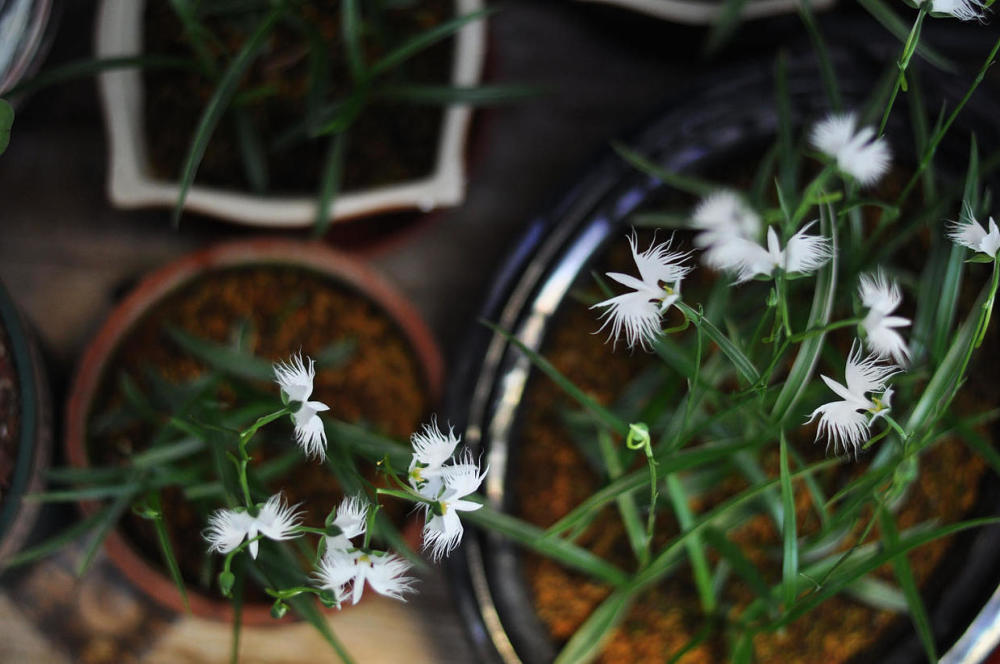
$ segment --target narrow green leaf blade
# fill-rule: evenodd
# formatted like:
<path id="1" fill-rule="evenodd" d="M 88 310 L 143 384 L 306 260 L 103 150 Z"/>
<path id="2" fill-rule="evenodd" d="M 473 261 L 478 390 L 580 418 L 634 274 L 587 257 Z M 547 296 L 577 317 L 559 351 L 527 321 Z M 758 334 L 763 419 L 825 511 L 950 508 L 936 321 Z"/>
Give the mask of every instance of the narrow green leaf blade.
<path id="1" fill-rule="evenodd" d="M 9 144 L 15 114 L 12 106 L 5 99 L 0 99 L 0 156 L 5 152 Z"/>
<path id="2" fill-rule="evenodd" d="M 172 340 L 184 350 L 213 369 L 229 375 L 248 380 L 261 381 L 273 381 L 274 373 L 271 362 L 256 357 L 247 352 L 236 349 L 230 346 L 194 336 L 179 328 L 169 326 L 166 331 Z"/>
<path id="3" fill-rule="evenodd" d="M 179 180 L 179 190 L 177 202 L 172 215 L 173 226 L 177 226 L 182 213 L 184 204 L 212 134 L 233 96 L 242 77 L 266 39 L 273 30 L 284 10 L 283 6 L 279 6 L 272 9 L 259 24 L 223 73 L 214 92 L 202 113 L 186 155 Z"/>
<path id="4" fill-rule="evenodd" d="M 441 105 L 460 104 L 474 106 L 493 106 L 511 103 L 540 96 L 545 90 L 539 86 L 510 84 L 484 85 L 472 87 L 463 87 L 417 84 L 399 84 L 382 87 L 378 92 L 378 96 L 385 99 L 418 104 Z"/>
<path id="5" fill-rule="evenodd" d="M 660 180 L 669 186 L 684 192 L 700 197 L 704 197 L 722 188 L 721 186 L 710 182 L 668 171 L 621 143 L 611 142 L 612 148 L 626 161 L 639 170 L 650 176 Z"/>
<path id="6" fill-rule="evenodd" d="M 780 469 L 781 493 L 783 512 L 783 526 L 782 531 L 783 545 L 782 585 L 784 605 L 789 608 L 793 603 L 796 597 L 798 570 L 798 549 L 796 517 L 794 492 L 789 470 L 788 444 L 783 431 L 780 437 Z"/>
<path id="7" fill-rule="evenodd" d="M 586 664 L 599 654 L 602 645 L 625 616 L 630 604 L 631 594 L 623 589 L 614 592 L 596 609 L 578 629 L 554 661 L 554 664 Z"/>
<path id="8" fill-rule="evenodd" d="M 567 378 L 546 359 L 528 347 L 522 342 L 489 321 L 482 320 L 483 324 L 512 344 L 525 354 L 535 367 L 544 373 L 569 396 L 575 400 L 593 415 L 596 419 L 607 427 L 623 436 L 627 436 L 629 428 L 627 423 L 588 395 Z"/>
<path id="9" fill-rule="evenodd" d="M 827 325 L 832 314 L 835 298 L 838 258 L 835 216 L 831 207 L 827 205 L 820 208 L 820 225 L 822 235 L 830 238 L 831 242 L 832 257 L 818 273 L 812 306 L 807 325 L 807 329 L 821 328 Z M 799 351 L 772 409 L 771 416 L 773 421 L 781 422 L 802 395 L 811 379 L 827 334 L 823 333 L 811 336 L 801 343 Z"/>
<path id="10" fill-rule="evenodd" d="M 923 601 L 921 597 L 909 562 L 906 553 L 902 553 L 892 559 L 893 568 L 897 579 L 904 593 L 912 621 L 930 663 L 936 664 L 937 658 L 933 633 Z M 900 543 L 899 535 L 895 520 L 883 505 L 879 510 L 879 521 L 886 545 L 890 549 L 898 548 Z"/>
<path id="11" fill-rule="evenodd" d="M 497 10 L 488 8 L 457 17 L 419 34 L 388 53 L 371 67 L 369 71 L 369 77 L 375 77 L 389 71 L 425 49 L 457 32 L 466 25 L 474 21 L 484 19 Z"/>
<path id="12" fill-rule="evenodd" d="M 538 527 L 492 509 L 488 505 L 477 510 L 464 513 L 464 518 L 468 521 L 505 536 L 525 547 L 551 557 L 566 566 L 579 570 L 611 585 L 620 586 L 626 583 L 628 579 L 627 575 L 615 566 L 592 553 L 566 540 L 555 537 L 547 537 L 545 531 Z"/>
<path id="13" fill-rule="evenodd" d="M 150 504 L 159 514 L 152 519 L 157 535 L 157 539 L 164 563 L 171 577 L 181 596 L 185 609 L 190 613 L 190 608 L 185 585 L 170 538 L 163 519 L 162 510 L 162 503 L 159 492 L 157 491 L 152 493 Z"/>

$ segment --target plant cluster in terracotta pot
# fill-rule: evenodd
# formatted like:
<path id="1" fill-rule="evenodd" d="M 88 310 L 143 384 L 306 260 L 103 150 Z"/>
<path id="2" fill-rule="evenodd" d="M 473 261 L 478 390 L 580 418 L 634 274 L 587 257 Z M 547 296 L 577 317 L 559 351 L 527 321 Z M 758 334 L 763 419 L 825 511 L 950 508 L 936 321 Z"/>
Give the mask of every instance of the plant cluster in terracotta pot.
<path id="1" fill-rule="evenodd" d="M 187 606 L 205 617 L 230 617 L 230 604 L 212 598 L 220 561 L 210 552 L 201 532 L 235 483 L 228 446 L 234 432 L 283 406 L 274 386 L 275 362 L 300 352 L 315 359 L 315 382 L 310 399 L 328 404 L 338 418 L 325 426 L 322 449 L 297 444 L 299 420 L 283 416 L 243 445 L 254 465 L 246 486 L 254 496 L 280 495 L 285 504 L 295 505 L 305 523 L 321 523 L 339 500 L 381 480 L 372 469 L 358 475 L 358 463 L 399 454 L 393 441 L 407 438 L 428 413 L 442 381 L 440 359 L 431 337 L 415 313 L 376 273 L 322 246 L 280 242 L 247 242 L 220 246 L 194 254 L 149 275 L 116 309 L 84 356 L 75 380 L 67 414 L 66 454 L 75 467 L 55 471 L 53 476 L 72 483 L 72 488 L 37 496 L 41 500 L 83 499 L 87 526 L 98 530 L 80 564 L 83 571 L 106 533 L 108 553 L 130 580 L 158 601 L 178 610 Z M 372 521 L 372 539 L 406 550 L 407 511 L 389 506 Z M 257 622 L 267 620 L 271 599 L 248 583 L 242 619 Z"/>

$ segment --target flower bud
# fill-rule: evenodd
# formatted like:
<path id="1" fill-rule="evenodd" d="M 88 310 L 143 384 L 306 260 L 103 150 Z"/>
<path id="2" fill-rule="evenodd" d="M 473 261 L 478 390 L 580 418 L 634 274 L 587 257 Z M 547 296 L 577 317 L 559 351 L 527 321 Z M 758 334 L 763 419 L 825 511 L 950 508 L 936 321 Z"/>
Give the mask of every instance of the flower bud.
<path id="1" fill-rule="evenodd" d="M 218 579 L 221 592 L 226 597 L 230 597 L 235 581 L 235 576 L 231 571 L 225 570 L 219 574 Z"/>
<path id="2" fill-rule="evenodd" d="M 279 599 L 272 606 L 270 610 L 271 617 L 275 619 L 279 619 L 283 618 L 286 614 L 288 610 L 288 605 Z"/>

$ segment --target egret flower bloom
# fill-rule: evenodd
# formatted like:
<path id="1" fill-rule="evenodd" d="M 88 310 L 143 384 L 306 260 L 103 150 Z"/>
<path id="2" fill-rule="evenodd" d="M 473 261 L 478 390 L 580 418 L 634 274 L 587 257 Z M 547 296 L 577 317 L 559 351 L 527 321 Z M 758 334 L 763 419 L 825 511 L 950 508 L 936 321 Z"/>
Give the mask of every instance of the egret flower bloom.
<path id="1" fill-rule="evenodd" d="M 852 112 L 847 114 L 832 114 L 814 126 L 810 138 L 812 145 L 835 160 L 839 170 L 851 176 L 863 186 L 873 185 L 884 175 L 890 165 L 891 155 L 887 142 L 882 138 L 876 138 L 874 129 L 870 127 L 858 129 L 856 117 Z"/>
<path id="2" fill-rule="evenodd" d="M 634 259 L 642 279 L 620 273 L 607 273 L 608 277 L 632 289 L 632 291 L 595 304 L 591 308 L 606 307 L 601 317 L 605 319 L 600 331 L 611 325 L 609 339 L 617 340 L 624 331 L 628 347 L 633 348 L 637 342 L 646 349 L 659 332 L 661 315 L 680 298 L 680 282 L 692 269 L 682 264 L 690 252 L 670 252 L 671 240 L 660 244 L 651 244 L 647 250 L 640 253 L 637 248 L 637 239 L 634 233 L 628 238 Z"/>
<path id="3" fill-rule="evenodd" d="M 854 344 L 846 363 L 846 386 L 822 374 L 823 381 L 841 400 L 823 404 L 813 411 L 807 423 L 812 422 L 819 414 L 820 418 L 816 439 L 826 436 L 829 444 L 833 443 L 835 452 L 841 447 L 846 451 L 850 445 L 856 455 L 861 445 L 869 436 L 869 428 L 872 423 L 889 412 L 891 408 L 892 389 L 886 386 L 886 381 L 900 370 L 896 366 L 879 364 L 877 355 L 870 355 L 863 360 L 860 359 L 860 346 Z M 869 398 L 867 393 L 878 393 Z"/>
<path id="4" fill-rule="evenodd" d="M 979 20 L 983 18 L 985 3 L 981 0 L 931 0 L 930 12 L 936 14 L 946 14 L 964 21 L 975 20 Z M 921 5 L 926 3 L 927 0 L 917 0 L 917 4 Z"/>
<path id="5" fill-rule="evenodd" d="M 286 362 L 278 362 L 273 365 L 275 380 L 278 384 L 285 402 L 297 402 L 301 405 L 292 415 L 296 440 L 307 456 L 318 457 L 320 461 L 324 460 L 327 441 L 325 428 L 317 413 L 329 410 L 328 406 L 321 402 L 307 400 L 312 393 L 315 374 L 314 360 L 308 357 L 308 369 L 304 364 L 301 354 L 296 353 Z"/>
<path id="6" fill-rule="evenodd" d="M 333 525 L 339 528 L 341 533 L 335 536 L 326 536 L 326 550 L 339 549 L 345 550 L 352 548 L 351 539 L 365 533 L 367 526 L 368 505 L 366 501 L 358 496 L 351 496 L 343 499 L 337 509 Z"/>
<path id="7" fill-rule="evenodd" d="M 761 223 L 759 216 L 736 193 L 726 190 L 720 190 L 703 199 L 692 214 L 691 225 L 695 228 L 704 231 L 694 238 L 693 245 L 705 250 L 703 261 L 706 265 L 718 269 L 727 269 L 733 267 L 730 258 L 734 241 L 744 240 L 756 242 L 760 235 Z"/>
<path id="8" fill-rule="evenodd" d="M 427 495 L 436 496 L 441 487 L 440 472 L 445 463 L 450 460 L 461 439 L 454 434 L 454 428 L 450 426 L 446 436 L 439 428 L 435 417 L 430 424 L 423 425 L 422 430 L 411 435 L 410 441 L 413 448 L 413 453 L 408 472 L 408 478 L 411 485 L 416 491 L 421 491 Z"/>
<path id="9" fill-rule="evenodd" d="M 890 283 L 885 274 L 880 270 L 875 274 L 865 274 L 859 278 L 859 296 L 863 305 L 870 309 L 862 322 L 866 335 L 866 342 L 869 349 L 882 359 L 892 358 L 897 364 L 902 366 L 908 363 L 910 351 L 905 341 L 895 328 L 910 326 L 911 321 L 906 318 L 889 315 L 901 304 L 902 296 L 898 283 Z"/>
<path id="10" fill-rule="evenodd" d="M 404 595 L 413 590 L 414 578 L 406 575 L 412 565 L 398 555 L 377 551 L 367 552 L 360 550 L 351 551 L 335 549 L 327 551 L 319 564 L 315 578 L 320 588 L 331 591 L 338 600 L 338 606 L 347 596 L 347 585 L 350 584 L 350 597 L 353 605 L 361 599 L 366 581 L 376 592 L 389 597 L 405 601 Z"/>
<path id="11" fill-rule="evenodd" d="M 823 266 L 833 255 L 829 239 L 819 235 L 810 235 L 805 232 L 816 222 L 814 221 L 802 228 L 789 239 L 784 249 L 781 249 L 777 234 L 773 227 L 769 227 L 766 236 L 767 248 L 747 240 L 733 241 L 726 246 L 725 267 L 737 272 L 737 283 L 745 282 L 758 275 L 769 277 L 773 276 L 775 269 L 780 268 L 786 273 L 795 273 L 808 274 Z"/>
<path id="12" fill-rule="evenodd" d="M 478 465 L 473 460 L 471 453 L 467 453 L 460 462 L 443 468 L 441 473 L 442 485 L 439 496 L 421 494 L 435 502 L 427 507 L 428 516 L 423 532 L 424 548 L 430 550 L 432 559 L 436 561 L 452 551 L 461 541 L 464 529 L 457 512 L 466 511 L 474 511 L 481 508 L 482 504 L 462 499 L 477 491 L 489 468 L 480 472 Z"/>
<path id="13" fill-rule="evenodd" d="M 977 252 L 983 253 L 996 260 L 998 248 L 1000 250 L 1000 230 L 991 216 L 988 222 L 988 232 L 975 220 L 970 211 L 966 215 L 967 221 L 952 222 L 949 226 L 948 237 L 954 242 Z"/>
<path id="14" fill-rule="evenodd" d="M 290 539 L 298 535 L 294 530 L 300 523 L 302 513 L 294 511 L 297 506 L 286 506 L 280 493 L 272 496 L 262 505 L 257 506 L 258 513 L 255 517 L 243 508 L 216 510 L 209 518 L 209 525 L 203 535 L 210 544 L 209 550 L 225 554 L 232 552 L 246 539 L 253 540 L 259 535 L 278 541 Z M 259 541 L 250 541 L 248 548 L 253 559 L 257 557 Z"/>

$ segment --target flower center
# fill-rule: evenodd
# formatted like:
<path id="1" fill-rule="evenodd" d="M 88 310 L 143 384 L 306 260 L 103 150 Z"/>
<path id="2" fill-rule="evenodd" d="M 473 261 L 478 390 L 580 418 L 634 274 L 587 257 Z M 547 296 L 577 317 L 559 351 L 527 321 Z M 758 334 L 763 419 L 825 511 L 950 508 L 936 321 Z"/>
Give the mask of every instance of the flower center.
<path id="1" fill-rule="evenodd" d="M 886 403 L 885 405 L 879 396 L 873 396 L 872 401 L 874 405 L 873 408 L 868 409 L 870 413 L 875 414 L 885 411 L 889 410 L 890 408 Z"/>

